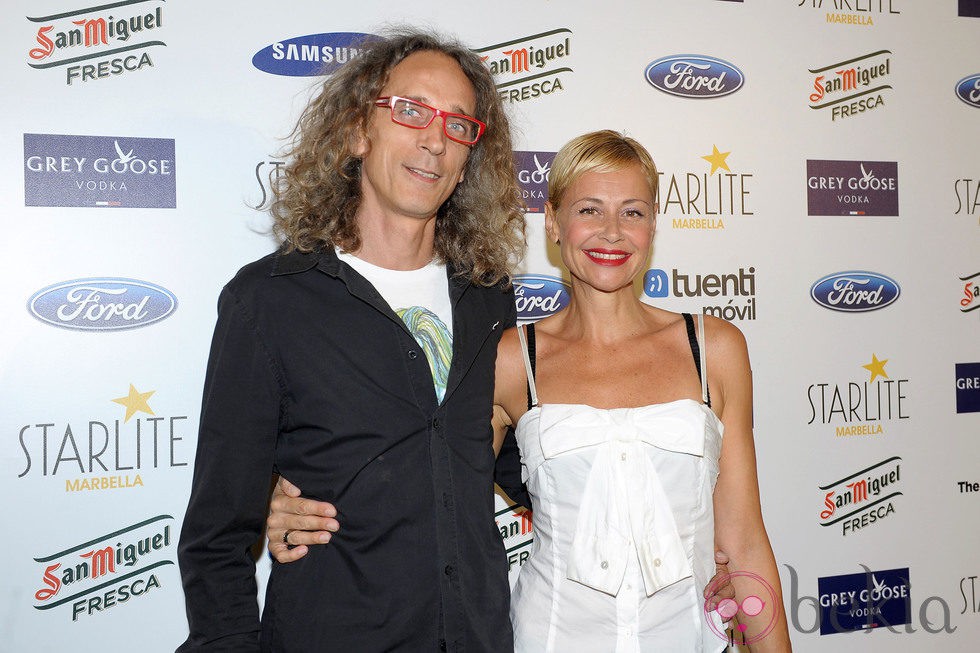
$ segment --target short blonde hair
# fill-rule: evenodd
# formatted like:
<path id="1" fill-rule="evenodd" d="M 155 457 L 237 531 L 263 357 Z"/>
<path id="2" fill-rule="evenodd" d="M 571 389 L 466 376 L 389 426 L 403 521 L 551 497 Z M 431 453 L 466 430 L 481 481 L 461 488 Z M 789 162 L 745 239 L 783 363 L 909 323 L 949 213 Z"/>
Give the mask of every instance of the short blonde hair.
<path id="1" fill-rule="evenodd" d="M 548 193 L 552 208 L 558 210 L 565 192 L 580 175 L 590 172 L 607 172 L 616 171 L 634 165 L 639 165 L 646 176 L 654 203 L 658 202 L 658 189 L 659 183 L 657 167 L 648 152 L 638 141 L 611 130 L 601 130 L 580 135 L 567 143 L 559 150 L 553 162 L 549 176 Z"/>

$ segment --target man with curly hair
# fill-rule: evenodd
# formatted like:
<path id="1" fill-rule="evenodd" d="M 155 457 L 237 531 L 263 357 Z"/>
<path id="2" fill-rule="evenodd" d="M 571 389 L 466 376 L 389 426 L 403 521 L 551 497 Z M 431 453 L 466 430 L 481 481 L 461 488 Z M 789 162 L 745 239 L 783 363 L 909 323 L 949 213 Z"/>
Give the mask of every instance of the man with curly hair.
<path id="1" fill-rule="evenodd" d="M 508 651 L 512 649 L 506 555 L 494 522 L 491 414 L 495 352 L 500 335 L 517 317 L 507 272 L 524 251 L 523 214 L 513 167 L 509 127 L 491 76 L 477 55 L 459 44 L 418 32 L 396 34 L 372 47 L 325 82 L 300 119 L 272 210 L 281 250 L 244 267 L 222 291 L 205 384 L 194 481 L 178 550 L 191 633 L 179 651 Z M 270 476 L 277 472 L 303 489 L 304 496 L 336 504 L 343 527 L 326 547 L 314 547 L 294 564 L 273 566 L 260 625 L 250 547 L 261 535 L 266 516 Z"/>

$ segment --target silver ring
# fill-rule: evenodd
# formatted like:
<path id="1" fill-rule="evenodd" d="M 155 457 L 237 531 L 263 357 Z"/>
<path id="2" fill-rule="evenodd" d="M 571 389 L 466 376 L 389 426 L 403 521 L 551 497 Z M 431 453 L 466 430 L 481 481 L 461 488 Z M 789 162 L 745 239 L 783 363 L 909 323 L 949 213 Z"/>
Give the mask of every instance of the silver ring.
<path id="1" fill-rule="evenodd" d="M 282 538 L 282 542 L 288 546 L 290 546 L 290 544 L 288 540 L 289 534 L 295 529 L 287 529 L 284 533 Z"/>

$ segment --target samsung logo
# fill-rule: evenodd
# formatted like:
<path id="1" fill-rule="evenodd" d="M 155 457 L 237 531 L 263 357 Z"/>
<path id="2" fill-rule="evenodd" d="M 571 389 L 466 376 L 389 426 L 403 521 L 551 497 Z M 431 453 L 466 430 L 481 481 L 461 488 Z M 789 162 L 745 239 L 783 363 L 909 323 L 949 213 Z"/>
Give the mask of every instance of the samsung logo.
<path id="1" fill-rule="evenodd" d="M 274 43 L 262 49 L 253 56 L 252 63 L 258 69 L 271 74 L 287 76 L 315 76 L 332 74 L 347 62 L 360 55 L 367 46 L 382 39 L 376 35 L 352 32 L 324 33 L 301 36 Z"/>
<path id="2" fill-rule="evenodd" d="M 657 89 L 675 96 L 691 98 L 715 98 L 731 94 L 739 90 L 744 84 L 744 76 L 738 68 L 727 62 L 716 58 L 698 55 L 674 55 L 655 60 L 646 67 L 645 76 L 648 82 Z"/>
<path id="3" fill-rule="evenodd" d="M 956 84 L 955 91 L 958 98 L 969 105 L 975 107 L 980 107 L 980 74 L 975 74 L 961 80 Z"/>
<path id="4" fill-rule="evenodd" d="M 143 327 L 165 319 L 177 309 L 177 299 L 170 291 L 154 284 L 139 280 L 116 278 L 90 278 L 63 282 L 44 288 L 33 295 L 28 302 L 28 309 L 33 316 L 50 325 L 74 330 L 97 331 L 113 331 Z"/>
<path id="5" fill-rule="evenodd" d="M 518 321 L 523 323 L 532 322 L 556 313 L 568 305 L 570 297 L 568 284 L 559 278 L 543 275 L 524 274 L 514 276 L 513 281 Z"/>
<path id="6" fill-rule="evenodd" d="M 864 312 L 880 309 L 896 301 L 900 294 L 900 287 L 895 281 L 884 275 L 865 271 L 851 271 L 832 274 L 822 278 L 812 285 L 810 293 L 813 300 L 828 309 L 846 312 Z"/>

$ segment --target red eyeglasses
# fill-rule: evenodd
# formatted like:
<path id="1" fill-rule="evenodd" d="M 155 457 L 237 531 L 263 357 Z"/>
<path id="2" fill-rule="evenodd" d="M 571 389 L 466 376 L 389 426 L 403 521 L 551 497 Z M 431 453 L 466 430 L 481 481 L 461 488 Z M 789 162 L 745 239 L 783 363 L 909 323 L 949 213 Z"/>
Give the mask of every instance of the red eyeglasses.
<path id="1" fill-rule="evenodd" d="M 378 97 L 375 103 L 376 107 L 389 107 L 391 111 L 391 120 L 397 124 L 414 129 L 426 129 L 436 117 L 443 117 L 443 131 L 450 140 L 469 146 L 474 145 L 479 139 L 486 129 L 485 123 L 464 114 L 444 111 L 414 100 L 397 96 Z"/>

